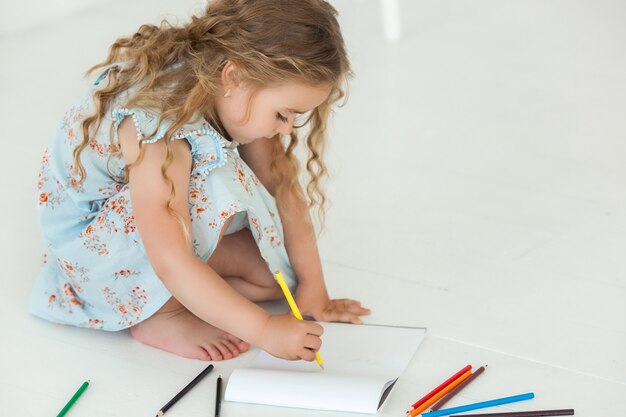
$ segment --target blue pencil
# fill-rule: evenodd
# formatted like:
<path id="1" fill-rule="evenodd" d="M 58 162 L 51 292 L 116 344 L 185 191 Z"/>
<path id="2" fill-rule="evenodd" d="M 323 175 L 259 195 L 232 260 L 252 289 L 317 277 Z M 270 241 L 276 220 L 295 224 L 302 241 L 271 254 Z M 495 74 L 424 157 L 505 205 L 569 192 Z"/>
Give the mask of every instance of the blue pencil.
<path id="1" fill-rule="evenodd" d="M 448 415 L 458 413 L 505 404 L 526 400 L 534 398 L 534 392 L 497 399 L 455 407 L 422 414 L 422 417 L 435 417 Z"/>

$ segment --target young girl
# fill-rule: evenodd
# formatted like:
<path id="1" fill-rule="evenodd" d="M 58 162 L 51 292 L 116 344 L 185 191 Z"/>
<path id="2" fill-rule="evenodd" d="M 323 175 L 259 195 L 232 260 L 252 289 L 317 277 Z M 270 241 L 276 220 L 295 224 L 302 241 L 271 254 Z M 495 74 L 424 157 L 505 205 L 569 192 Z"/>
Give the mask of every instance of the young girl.
<path id="1" fill-rule="evenodd" d="M 128 328 L 134 338 L 146 344 L 190 358 L 220 360 L 235 357 L 253 344 L 280 358 L 312 360 L 321 345 L 322 326 L 312 321 L 299 321 L 290 315 L 270 315 L 255 303 L 284 297 L 272 274 L 280 269 L 292 289 L 301 312 L 319 321 L 360 322 L 359 316 L 370 313 L 355 300 L 329 300 L 308 208 L 323 209 L 325 199 L 317 181 L 327 172 L 322 157 L 327 120 L 333 104 L 344 95 L 341 88 L 350 69 L 334 8 L 322 0 L 223 0 L 210 2 L 202 16 L 195 16 L 183 27 L 143 25 L 133 36 L 118 39 L 111 47 L 107 60 L 89 70 L 99 73 L 90 90 L 66 114 L 44 157 L 39 180 L 40 224 L 47 247 L 42 268 L 31 298 L 31 313 L 54 322 L 113 331 Z M 310 155 L 305 166 L 310 177 L 305 194 L 298 181 L 299 171 L 294 152 L 299 141 L 298 129 L 306 125 L 306 146 Z"/>

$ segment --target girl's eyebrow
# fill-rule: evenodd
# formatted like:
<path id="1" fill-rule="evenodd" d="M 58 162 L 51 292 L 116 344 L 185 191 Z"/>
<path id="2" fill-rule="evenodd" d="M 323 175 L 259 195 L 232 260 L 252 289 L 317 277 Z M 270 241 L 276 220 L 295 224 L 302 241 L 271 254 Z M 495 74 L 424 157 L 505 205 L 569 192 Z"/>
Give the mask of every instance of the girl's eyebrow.
<path id="1" fill-rule="evenodd" d="M 289 108 L 287 110 L 292 113 L 301 114 L 303 114 L 307 112 L 301 111 L 296 110 Z"/>

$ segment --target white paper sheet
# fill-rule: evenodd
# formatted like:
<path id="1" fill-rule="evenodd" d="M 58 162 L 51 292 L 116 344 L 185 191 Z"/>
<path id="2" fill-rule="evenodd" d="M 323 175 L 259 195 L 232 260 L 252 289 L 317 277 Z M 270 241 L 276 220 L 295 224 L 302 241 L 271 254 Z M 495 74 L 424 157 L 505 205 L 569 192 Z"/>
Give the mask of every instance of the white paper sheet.
<path id="1" fill-rule="evenodd" d="M 254 360 L 250 368 L 233 371 L 228 381 L 224 400 L 301 408 L 369 413 L 376 413 L 384 390 L 401 375 L 425 336 L 426 329 L 371 325 L 354 325 L 334 323 L 323 323 L 324 331 L 320 353 L 326 370 L 321 370 L 317 362 L 291 361 L 278 359 L 262 351 Z"/>

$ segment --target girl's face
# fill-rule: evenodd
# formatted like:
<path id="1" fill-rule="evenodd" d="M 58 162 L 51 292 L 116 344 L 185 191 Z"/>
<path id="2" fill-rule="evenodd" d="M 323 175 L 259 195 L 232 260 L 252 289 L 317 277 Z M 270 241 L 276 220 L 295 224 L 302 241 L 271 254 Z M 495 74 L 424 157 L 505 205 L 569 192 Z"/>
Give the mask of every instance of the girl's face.
<path id="1" fill-rule="evenodd" d="M 294 125 L 294 121 L 300 114 L 307 113 L 326 101 L 332 89 L 331 85 L 312 86 L 295 82 L 291 82 L 274 87 L 269 87 L 258 90 L 252 88 L 244 83 L 231 87 L 229 97 L 216 96 L 216 111 L 225 129 L 234 141 L 245 144 L 260 138 L 270 138 L 278 134 L 287 135 L 291 132 Z"/>

